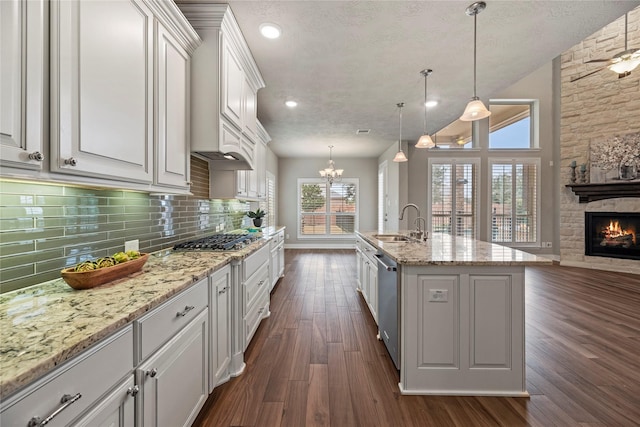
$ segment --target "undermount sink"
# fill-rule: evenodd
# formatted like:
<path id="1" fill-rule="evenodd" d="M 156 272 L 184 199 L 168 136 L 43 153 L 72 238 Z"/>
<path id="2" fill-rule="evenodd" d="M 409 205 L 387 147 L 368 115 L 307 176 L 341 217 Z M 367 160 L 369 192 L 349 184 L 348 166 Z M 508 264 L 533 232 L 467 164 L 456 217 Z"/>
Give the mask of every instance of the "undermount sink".
<path id="1" fill-rule="evenodd" d="M 373 236 L 373 237 L 380 241 L 385 242 L 400 242 L 407 241 L 410 239 L 406 236 L 397 234 L 377 234 Z"/>

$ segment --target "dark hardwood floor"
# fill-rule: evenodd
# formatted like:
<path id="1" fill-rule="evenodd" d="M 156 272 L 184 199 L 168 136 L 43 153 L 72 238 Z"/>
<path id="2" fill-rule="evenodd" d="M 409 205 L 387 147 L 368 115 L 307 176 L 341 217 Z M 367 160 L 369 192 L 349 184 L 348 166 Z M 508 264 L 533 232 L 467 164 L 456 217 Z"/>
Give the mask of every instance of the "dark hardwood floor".
<path id="1" fill-rule="evenodd" d="M 398 376 L 383 344 L 376 339 L 377 328 L 362 298 L 355 290 L 355 255 L 353 251 L 320 251 L 286 250 L 286 271 L 271 295 L 271 316 L 263 321 L 245 355 L 247 367 L 244 374 L 218 387 L 209 397 L 194 426 L 330 426 L 337 427 L 362 426 L 640 426 L 640 276 L 557 266 L 529 268 L 526 272 L 526 349 L 528 398 L 415 396 L 401 396 L 397 388 Z"/>

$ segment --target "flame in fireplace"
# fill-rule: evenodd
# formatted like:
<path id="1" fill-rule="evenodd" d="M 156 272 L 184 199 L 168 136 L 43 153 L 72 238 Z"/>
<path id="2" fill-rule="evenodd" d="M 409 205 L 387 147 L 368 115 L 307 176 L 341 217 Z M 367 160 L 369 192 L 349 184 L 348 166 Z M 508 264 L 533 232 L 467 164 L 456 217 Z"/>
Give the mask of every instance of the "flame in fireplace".
<path id="1" fill-rule="evenodd" d="M 631 228 L 624 229 L 620 226 L 619 221 L 610 220 L 609 226 L 604 227 L 603 231 L 604 239 L 609 242 L 617 242 L 632 241 L 634 246 L 637 244 L 636 239 L 636 234 L 635 229 Z"/>

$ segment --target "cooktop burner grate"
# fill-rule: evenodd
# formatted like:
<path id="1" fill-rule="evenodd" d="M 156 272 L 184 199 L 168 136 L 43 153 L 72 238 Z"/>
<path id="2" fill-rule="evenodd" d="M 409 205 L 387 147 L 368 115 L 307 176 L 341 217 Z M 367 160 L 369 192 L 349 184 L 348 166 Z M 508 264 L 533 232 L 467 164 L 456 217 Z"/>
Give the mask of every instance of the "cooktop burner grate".
<path id="1" fill-rule="evenodd" d="M 216 251 L 235 250 L 240 249 L 256 240 L 256 238 L 246 234 L 218 234 L 191 241 L 176 244 L 173 249 L 176 250 L 185 250 L 190 251 L 203 250 Z"/>

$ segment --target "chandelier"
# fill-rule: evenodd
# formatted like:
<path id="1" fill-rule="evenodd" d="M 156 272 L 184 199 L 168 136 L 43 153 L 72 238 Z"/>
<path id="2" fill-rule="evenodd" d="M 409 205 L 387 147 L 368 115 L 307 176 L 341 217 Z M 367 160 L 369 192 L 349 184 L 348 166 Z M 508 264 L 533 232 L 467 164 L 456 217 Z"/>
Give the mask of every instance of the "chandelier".
<path id="1" fill-rule="evenodd" d="M 325 178 L 330 185 L 341 180 L 344 169 L 336 169 L 334 161 L 332 159 L 332 151 L 333 145 L 329 145 L 330 153 L 330 158 L 328 162 L 328 167 L 323 170 L 319 171 L 321 177 Z"/>

